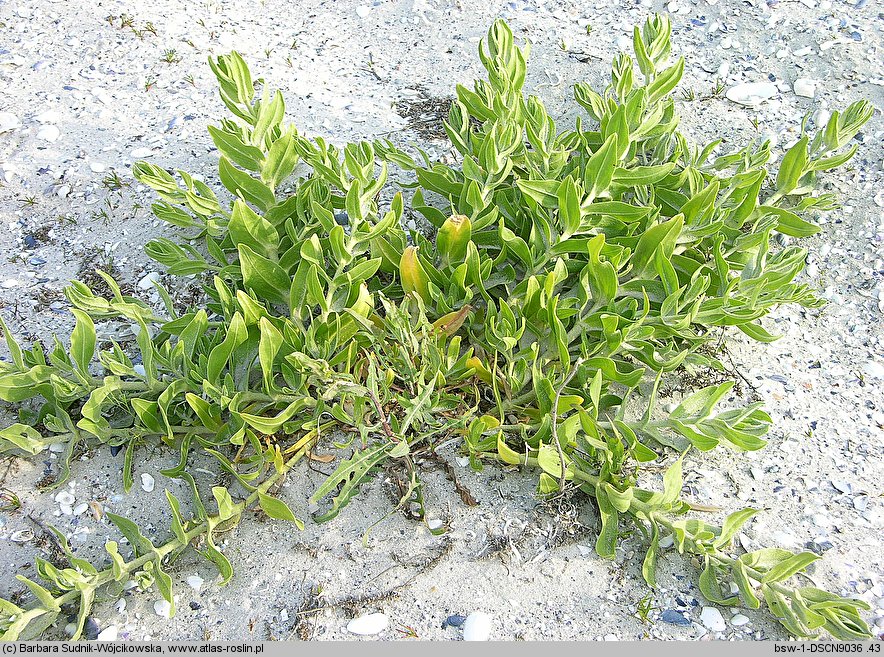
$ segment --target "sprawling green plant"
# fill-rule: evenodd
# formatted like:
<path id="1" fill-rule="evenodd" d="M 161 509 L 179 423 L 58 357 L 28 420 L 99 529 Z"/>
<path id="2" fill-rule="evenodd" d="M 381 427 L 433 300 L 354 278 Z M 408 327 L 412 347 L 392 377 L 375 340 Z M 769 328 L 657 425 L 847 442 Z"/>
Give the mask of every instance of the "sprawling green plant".
<path id="1" fill-rule="evenodd" d="M 475 469 L 493 462 L 536 469 L 540 495 L 579 489 L 594 497 L 601 520 L 596 552 L 613 558 L 623 524 L 637 527 L 648 540 L 642 574 L 653 587 L 661 537 L 672 536 L 676 548 L 703 561 L 700 588 L 710 603 L 758 608 L 763 602 L 793 636 L 810 637 L 822 630 L 841 640 L 870 636 L 859 612 L 866 605 L 791 580 L 818 556 L 769 548 L 733 556 L 730 541 L 757 509 L 737 510 L 717 527 L 689 514 L 697 510 L 681 498 L 683 456 L 689 449 L 762 449 L 771 418 L 756 404 L 719 411 L 719 401 L 733 402 L 731 382 L 690 393 L 669 415 L 656 409 L 657 388 L 666 374 L 687 366 L 723 368 L 706 347 L 729 325 L 762 342 L 775 339 L 757 321 L 778 304 L 821 305 L 811 289 L 794 281 L 805 265 L 804 248 L 771 246 L 774 232 L 801 238 L 818 230 L 801 215 L 834 207 L 832 196 L 812 194 L 817 173 L 845 164 L 857 149 L 847 145 L 873 112 L 868 102 L 854 103 L 811 136 L 806 133 L 787 151 L 773 179 L 765 167 L 771 156 L 768 142 L 713 157 L 718 141 L 698 149 L 681 136 L 671 92 L 682 77 L 684 61 L 670 63 L 669 20 L 657 16 L 635 30 L 635 59 L 621 53 L 602 94 L 578 83 L 574 96 L 590 117 L 560 131 L 537 97 L 523 95 L 527 56 L 503 21 L 495 22 L 479 51 L 489 79 L 458 90 L 445 128 L 462 161 L 455 167 L 412 157 L 389 142 L 351 143 L 342 150 L 283 124 L 284 98 L 263 84 L 260 98 L 245 62 L 236 52 L 210 61 L 225 105 L 235 116 L 208 130 L 220 153 L 218 178 L 234 200 L 221 202 L 211 187 L 188 174 L 138 162 L 134 175 L 157 192 L 156 216 L 187 231 L 183 240 L 155 239 L 145 249 L 173 275 L 205 279 L 205 305 L 180 311 L 159 283 L 164 310 L 122 293 L 110 275 L 108 299 L 76 281 L 66 290 L 77 322 L 69 343 L 22 350 L 3 325 L 11 358 L 0 366 L 0 398 L 9 402 L 41 401 L 0 434 L 0 449 L 35 455 L 51 443 L 65 443 L 63 481 L 76 448 L 104 444 L 125 448 L 124 487 L 131 488 L 134 453 L 142 445 L 158 441 L 180 451 L 179 465 L 164 474 L 190 482 L 193 518 L 185 518 L 171 493 L 172 539 L 156 547 L 128 520 L 109 514 L 127 541 L 128 562 L 115 542 L 107 543 L 110 566 L 95 567 L 70 555 L 68 569 L 37 560 L 44 586 L 20 577 L 36 598 L 26 609 L 0 600 L 0 622 L 6 639 L 38 635 L 55 620 L 63 605 L 79 601 L 79 635 L 98 587 L 133 580 L 173 601 L 167 560 L 197 540 L 227 582 L 233 569 L 213 543 L 214 533 L 237 524 L 243 511 L 256 505 L 272 517 L 301 523 L 272 491 L 282 475 L 320 439 L 340 450 L 337 468 L 310 498 L 324 505 L 314 520 L 332 519 L 380 467 L 400 468 L 410 485 L 402 503 L 424 503 L 415 457 L 456 433 Z M 212 488 L 218 513 L 209 516 L 187 464 L 194 451 L 210 455 L 239 483 L 239 491 Z M 414 174 L 409 207 L 438 229 L 434 237 L 403 230 L 404 196 L 388 194 L 388 163 Z M 115 343 L 96 354 L 95 319 L 131 323 L 137 350 Z M 671 458 L 659 491 L 644 466 Z M 307 165 L 308 175 L 290 180 L 298 163 Z"/>

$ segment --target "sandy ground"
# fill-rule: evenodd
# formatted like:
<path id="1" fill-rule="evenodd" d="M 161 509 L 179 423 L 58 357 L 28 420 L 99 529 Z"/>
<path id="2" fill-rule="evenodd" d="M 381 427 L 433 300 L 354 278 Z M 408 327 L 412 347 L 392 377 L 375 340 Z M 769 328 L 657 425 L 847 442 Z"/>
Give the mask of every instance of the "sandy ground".
<path id="1" fill-rule="evenodd" d="M 884 453 L 884 298 L 882 156 L 882 7 L 874 1 L 758 1 L 588 2 L 413 0 L 258 2 L 239 0 L 179 2 L 0 0 L 0 111 L 9 129 L 0 134 L 0 301 L 4 318 L 21 338 L 46 340 L 54 331 L 66 336 L 71 323 L 61 290 L 69 279 L 111 266 L 132 287 L 154 266 L 141 250 L 147 238 L 168 233 L 149 213 L 150 194 L 131 180 L 131 162 L 142 158 L 214 179 L 216 158 L 205 128 L 224 115 L 206 57 L 237 47 L 258 74 L 285 92 L 287 115 L 302 131 L 339 141 L 386 136 L 401 144 L 418 143 L 440 157 L 448 151 L 431 114 L 419 115 L 480 74 L 476 43 L 496 16 L 507 17 L 518 38 L 533 42 L 528 84 L 564 122 L 577 115 L 569 84 L 580 79 L 602 86 L 611 58 L 649 12 L 667 9 L 672 13 L 674 52 L 686 56 L 685 94 L 678 103 L 686 133 L 699 140 L 721 135 L 732 145 L 757 137 L 775 137 L 781 146 L 794 140 L 803 114 L 831 111 L 863 97 L 879 108 L 861 136 L 860 153 L 849 168 L 825 177 L 823 187 L 838 193 L 845 207 L 818 218 L 824 230 L 811 241 L 807 277 L 831 303 L 819 312 L 782 308 L 765 325 L 783 339 L 766 347 L 733 337 L 729 345 L 736 365 L 776 419 L 770 446 L 759 454 L 737 455 L 724 451 L 690 458 L 685 492 L 689 499 L 731 510 L 750 504 L 765 509 L 739 538 L 744 547 L 777 545 L 826 553 L 811 575 L 820 584 L 871 602 L 868 620 L 884 633 L 884 567 L 882 493 Z M 291 525 L 249 517 L 223 541 L 237 574 L 225 589 L 213 585 L 214 569 L 190 553 L 172 566 L 180 611 L 170 621 L 155 614 L 156 591 L 105 596 L 92 614 L 98 626 L 130 639 L 355 638 L 344 629 L 352 615 L 380 611 L 391 619 L 381 638 L 457 639 L 461 631 L 442 625 L 447 616 L 481 610 L 492 615 L 494 639 L 785 638 L 784 630 L 762 614 L 735 609 L 750 620 L 715 633 L 702 626 L 695 569 L 671 550 L 663 553 L 658 591 L 648 591 L 637 570 L 639 540 L 625 539 L 614 563 L 593 555 L 596 519 L 585 499 L 551 507 L 536 500 L 531 479 L 492 468 L 477 474 L 458 464 L 454 445 L 441 452 L 480 504 L 466 507 L 441 469 L 425 476 L 431 513 L 450 527 L 441 538 L 391 508 L 392 483 L 377 479 L 333 522 L 300 532 Z M 0 563 L 13 565 L 0 576 L 0 593 L 7 597 L 20 588 L 13 573 L 33 574 L 32 560 L 47 545 L 32 518 L 60 527 L 83 555 L 95 554 L 116 531 L 90 514 L 65 515 L 51 495 L 34 493 L 37 482 L 58 469 L 54 453 L 32 461 L 10 460 L 0 464 L 1 485 L 21 497 L 23 509 L 0 516 Z M 122 494 L 120 461 L 102 449 L 76 461 L 69 489 L 79 503 L 93 501 L 138 521 L 148 536 L 168 537 L 163 488 L 187 498 L 180 484 L 158 474 L 175 456 L 157 451 L 137 454 L 136 473 L 155 476 L 156 488 Z M 744 81 L 775 81 L 781 93 L 753 111 L 711 94 L 719 77 L 727 88 Z M 299 516 L 323 473 L 302 467 L 291 475 L 282 494 Z M 798 77 L 817 81 L 814 98 L 797 96 L 791 86 Z M 664 610 L 685 611 L 684 627 L 662 621 Z M 196 473 L 202 486 L 217 482 L 207 469 Z M 206 580 L 198 591 L 184 581 L 195 575 Z M 34 533 L 34 539 L 17 543 L 23 529 Z M 48 635 L 64 636 L 63 622 Z"/>

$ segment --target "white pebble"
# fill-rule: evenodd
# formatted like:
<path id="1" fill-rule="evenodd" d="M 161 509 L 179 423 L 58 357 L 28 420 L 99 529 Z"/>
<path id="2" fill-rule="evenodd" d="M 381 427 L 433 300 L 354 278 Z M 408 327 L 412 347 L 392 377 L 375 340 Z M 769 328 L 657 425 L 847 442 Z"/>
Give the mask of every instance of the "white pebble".
<path id="1" fill-rule="evenodd" d="M 287 609 L 284 608 L 280 610 L 279 614 L 279 618 L 280 622 L 285 623 L 287 623 L 289 619 L 289 615 Z"/>
<path id="2" fill-rule="evenodd" d="M 136 159 L 141 158 L 148 157 L 153 154 L 153 150 L 149 148 L 137 148 L 131 151 L 130 154 L 131 157 Z"/>
<path id="3" fill-rule="evenodd" d="M 389 618 L 380 612 L 361 616 L 350 621 L 347 626 L 347 631 L 353 634 L 364 636 L 370 636 L 379 634 L 387 628 L 389 624 Z"/>
<path id="4" fill-rule="evenodd" d="M 199 591 L 204 583 L 204 579 L 197 575 L 193 575 L 186 578 L 186 583 L 192 588 L 197 591 Z"/>
<path id="5" fill-rule="evenodd" d="M 355 9 L 357 15 L 361 18 L 367 17 L 371 11 L 371 8 L 367 6 L 360 6 Z"/>
<path id="6" fill-rule="evenodd" d="M 118 629 L 116 625 L 111 625 L 103 630 L 97 635 L 96 640 L 101 641 L 116 641 L 118 637 Z"/>
<path id="7" fill-rule="evenodd" d="M 56 141 L 60 136 L 60 132 L 59 128 L 53 125 L 43 125 L 38 131 L 36 135 L 37 138 L 51 143 Z"/>
<path id="8" fill-rule="evenodd" d="M 100 162 L 94 162 L 94 161 L 90 163 L 90 170 L 95 173 L 103 173 L 106 169 L 106 165 Z"/>
<path id="9" fill-rule="evenodd" d="M 797 78 L 793 85 L 793 90 L 796 95 L 808 98 L 814 98 L 816 91 L 816 82 L 813 80 L 805 78 Z"/>
<path id="10" fill-rule="evenodd" d="M 700 618 L 701 621 L 704 626 L 711 631 L 718 632 L 724 631 L 726 628 L 726 624 L 720 611 L 714 607 L 703 607 Z"/>
<path id="11" fill-rule="evenodd" d="M 742 83 L 728 89 L 726 93 L 726 97 L 733 102 L 749 107 L 757 107 L 778 93 L 778 89 L 774 84 L 767 82 L 761 82 L 757 83 Z"/>
<path id="12" fill-rule="evenodd" d="M 79 516 L 85 513 L 89 508 L 89 504 L 84 502 L 73 508 L 73 515 Z"/>
<path id="13" fill-rule="evenodd" d="M 489 640 L 491 632 L 492 621 L 490 616 L 483 612 L 474 612 L 468 615 L 462 626 L 463 632 L 463 639 L 466 641 L 485 641 Z"/>
<path id="14" fill-rule="evenodd" d="M 427 521 L 427 525 L 430 530 L 436 530 L 442 527 L 444 523 L 441 519 L 431 519 Z"/>
<path id="15" fill-rule="evenodd" d="M 75 501 L 75 497 L 69 492 L 64 490 L 55 495 L 55 501 L 60 504 L 67 505 L 73 505 Z"/>
<path id="16" fill-rule="evenodd" d="M 171 605 L 166 599 L 155 601 L 153 606 L 156 614 L 167 619 L 171 617 Z"/>
<path id="17" fill-rule="evenodd" d="M 140 475 L 141 481 L 141 486 L 144 491 L 149 493 L 153 491 L 155 487 L 155 481 L 154 477 L 147 473 L 143 473 Z"/>

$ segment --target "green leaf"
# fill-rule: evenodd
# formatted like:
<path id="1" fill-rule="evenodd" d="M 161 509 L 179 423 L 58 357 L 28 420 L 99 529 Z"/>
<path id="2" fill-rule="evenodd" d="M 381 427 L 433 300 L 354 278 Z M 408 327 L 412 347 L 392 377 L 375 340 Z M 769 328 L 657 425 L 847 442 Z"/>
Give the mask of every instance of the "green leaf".
<path id="1" fill-rule="evenodd" d="M 358 492 L 361 485 L 365 480 L 388 456 L 388 445 L 381 444 L 369 447 L 361 451 L 355 450 L 352 458 L 341 461 L 336 469 L 317 489 L 311 497 L 311 502 L 317 502 L 338 489 L 337 495 L 333 499 L 331 508 L 326 512 L 314 517 L 317 522 L 325 522 L 335 517 L 349 502 Z"/>
<path id="2" fill-rule="evenodd" d="M 820 231 L 820 227 L 802 219 L 796 214 L 790 211 L 780 208 L 772 206 L 762 205 L 757 208 L 760 217 L 771 215 L 775 216 L 777 220 L 776 230 L 780 233 L 794 237 L 806 237 L 814 235 Z"/>
<path id="3" fill-rule="evenodd" d="M 542 206 L 547 208 L 554 209 L 558 206 L 558 190 L 560 186 L 559 181 L 553 180 L 524 180 L 518 179 L 516 183 L 520 190 L 526 195 Z"/>
<path id="4" fill-rule="evenodd" d="M 287 306 L 289 302 L 289 293 L 291 282 L 285 271 L 275 262 L 256 253 L 245 244 L 240 244 L 238 249 L 244 285 L 261 299 Z"/>
<path id="5" fill-rule="evenodd" d="M 805 135 L 786 152 L 780 165 L 776 181 L 777 192 L 782 195 L 788 194 L 795 189 L 801 177 L 804 173 L 807 165 L 807 153 L 808 137 Z"/>
<path id="6" fill-rule="evenodd" d="M 270 222 L 253 211 L 244 201 L 237 199 L 234 204 L 230 222 L 228 224 L 228 231 L 234 246 L 245 245 L 257 253 L 269 259 L 276 260 L 280 238 L 278 232 Z"/>
<path id="7" fill-rule="evenodd" d="M 715 570 L 707 558 L 707 564 L 700 576 L 699 581 L 699 588 L 704 597 L 710 602 L 717 604 L 729 606 L 734 605 L 739 603 L 739 598 L 735 596 L 724 596 L 719 582 L 716 575 Z"/>
<path id="8" fill-rule="evenodd" d="M 19 450 L 35 456 L 55 441 L 51 438 L 44 438 L 35 428 L 19 423 L 15 423 L 0 431 L 0 453 L 4 453 L 12 450 Z"/>
<path id="9" fill-rule="evenodd" d="M 241 515 L 241 510 L 240 506 L 233 502 L 232 498 L 227 488 L 219 486 L 212 487 L 212 494 L 216 501 L 218 508 L 218 517 L 221 522 L 237 518 Z"/>
<path id="10" fill-rule="evenodd" d="M 258 431 L 267 435 L 272 435 L 298 412 L 308 407 L 312 406 L 310 399 L 305 397 L 292 402 L 274 417 L 267 417 L 244 413 L 238 414 L 247 424 Z"/>
<path id="11" fill-rule="evenodd" d="M 262 317 L 259 321 L 260 330 L 259 349 L 259 361 L 261 366 L 264 386 L 264 390 L 269 394 L 275 389 L 274 383 L 274 379 L 276 371 L 274 364 L 276 357 L 282 345 L 283 339 L 282 335 L 266 317 Z"/>
<path id="12" fill-rule="evenodd" d="M 614 559 L 619 532 L 619 524 L 618 513 L 611 503 L 603 487 L 599 486 L 596 489 L 596 500 L 598 505 L 601 521 L 601 527 L 596 544 L 596 551 L 601 558 Z"/>
<path id="13" fill-rule="evenodd" d="M 248 174 L 234 167 L 228 159 L 222 156 L 219 163 L 219 176 L 222 183 L 233 195 L 240 196 L 245 200 L 266 212 L 275 204 L 275 197 L 273 191 L 268 187 Z"/>
<path id="14" fill-rule="evenodd" d="M 95 354 L 96 340 L 95 328 L 91 318 L 83 311 L 71 308 L 71 312 L 78 319 L 71 337 L 71 356 L 79 371 L 85 377 L 89 377 L 89 366 Z"/>
<path id="15" fill-rule="evenodd" d="M 259 492 L 259 503 L 262 510 L 271 518 L 293 522 L 300 530 L 304 530 L 303 522 L 297 519 L 289 507 L 282 500 Z"/>
<path id="16" fill-rule="evenodd" d="M 714 545 L 717 549 L 721 549 L 727 546 L 744 524 L 758 513 L 758 509 L 747 508 L 735 512 L 729 515 L 726 519 L 722 527 L 721 532 Z"/>
<path id="17" fill-rule="evenodd" d="M 651 528 L 651 536 L 648 548 L 642 564 L 642 573 L 644 581 L 652 588 L 656 588 L 656 573 L 659 550 L 659 528 L 657 523 L 652 519 L 650 520 Z"/>
<path id="18" fill-rule="evenodd" d="M 273 142 L 262 168 L 261 175 L 263 181 L 275 189 L 282 182 L 291 175 L 299 159 L 296 142 L 297 138 L 292 132 L 288 132 Z"/>
<path id="19" fill-rule="evenodd" d="M 227 327 L 227 333 L 222 343 L 214 347 L 209 355 L 206 372 L 206 379 L 212 384 L 218 383 L 220 375 L 230 359 L 235 349 L 248 338 L 248 332 L 241 314 L 237 312 L 232 317 Z"/>
<path id="20" fill-rule="evenodd" d="M 236 135 L 213 126 L 208 126 L 208 130 L 216 146 L 222 154 L 240 166 L 253 171 L 260 171 L 264 156 L 261 150 L 245 143 Z"/>
<path id="21" fill-rule="evenodd" d="M 763 583 L 779 582 L 784 581 L 793 575 L 806 569 L 812 563 L 818 560 L 821 557 L 811 552 L 803 552 L 791 556 L 783 560 L 768 570 L 763 579 Z"/>

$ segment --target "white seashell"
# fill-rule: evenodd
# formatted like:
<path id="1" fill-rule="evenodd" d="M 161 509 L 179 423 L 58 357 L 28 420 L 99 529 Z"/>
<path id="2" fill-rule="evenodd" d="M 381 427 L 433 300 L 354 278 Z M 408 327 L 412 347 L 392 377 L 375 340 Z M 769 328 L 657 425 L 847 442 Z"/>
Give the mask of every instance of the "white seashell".
<path id="1" fill-rule="evenodd" d="M 200 590 L 204 582 L 203 578 L 197 575 L 193 575 L 186 578 L 186 583 L 192 588 L 197 591 Z"/>
<path id="2" fill-rule="evenodd" d="M 152 149 L 142 147 L 144 148 L 137 148 L 131 151 L 130 154 L 131 157 L 137 159 L 151 156 L 153 153 Z"/>
<path id="3" fill-rule="evenodd" d="M 474 612 L 468 615 L 462 626 L 464 641 L 487 641 L 490 637 L 492 624 L 492 620 L 490 616 L 483 612 Z"/>
<path id="4" fill-rule="evenodd" d="M 149 493 L 153 491 L 155 487 L 155 481 L 154 477 L 147 473 L 143 473 L 140 475 L 141 481 L 141 486 L 144 491 Z"/>
<path id="5" fill-rule="evenodd" d="M 737 627 L 745 625 L 749 623 L 750 619 L 744 615 L 740 614 L 737 614 L 732 617 L 730 622 L 733 626 Z"/>
<path id="6" fill-rule="evenodd" d="M 777 94 L 778 90 L 774 84 L 767 82 L 761 82 L 759 83 L 742 83 L 728 89 L 726 93 L 726 97 L 733 102 L 749 107 L 758 107 L 764 102 Z"/>
<path id="7" fill-rule="evenodd" d="M 111 625 L 103 630 L 97 635 L 96 640 L 101 641 L 116 641 L 118 637 L 118 629 L 116 625 Z"/>
<path id="8" fill-rule="evenodd" d="M 70 492 L 66 491 L 62 491 L 55 495 L 55 501 L 62 505 L 66 505 L 70 506 L 74 504 L 75 498 Z"/>
<path id="9" fill-rule="evenodd" d="M 21 543 L 27 542 L 33 539 L 34 535 L 32 531 L 28 529 L 25 529 L 14 532 L 10 537 L 10 541 Z"/>
<path id="10" fill-rule="evenodd" d="M 347 631 L 353 634 L 365 636 L 377 635 L 386 629 L 389 624 L 389 619 L 385 614 L 379 613 L 373 613 L 356 618 L 350 621 L 347 626 Z"/>
<path id="11" fill-rule="evenodd" d="M 704 626 L 711 631 L 718 632 L 724 631 L 726 628 L 726 624 L 720 611 L 714 607 L 703 607 L 700 618 L 701 621 Z"/>
<path id="12" fill-rule="evenodd" d="M 171 617 L 171 604 L 164 599 L 155 601 L 153 606 L 156 614 L 167 619 Z"/>
<path id="13" fill-rule="evenodd" d="M 160 274 L 157 272 L 150 272 L 143 277 L 137 284 L 137 287 L 142 290 L 150 290 L 154 289 L 154 282 L 160 282 Z"/>
<path id="14" fill-rule="evenodd" d="M 13 130 L 20 126 L 20 121 L 16 115 L 8 112 L 0 112 L 0 133 L 1 133 Z"/>
<path id="15" fill-rule="evenodd" d="M 84 502 L 80 504 L 73 508 L 73 514 L 78 516 L 84 514 L 89 508 L 89 504 Z"/>
<path id="16" fill-rule="evenodd" d="M 371 8 L 367 6 L 360 6 L 355 9 L 357 15 L 361 18 L 367 17 L 371 13 Z"/>

